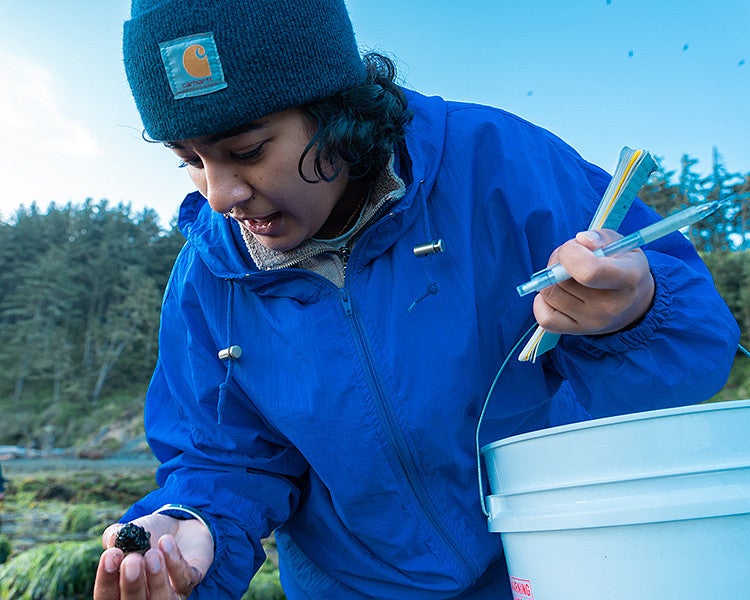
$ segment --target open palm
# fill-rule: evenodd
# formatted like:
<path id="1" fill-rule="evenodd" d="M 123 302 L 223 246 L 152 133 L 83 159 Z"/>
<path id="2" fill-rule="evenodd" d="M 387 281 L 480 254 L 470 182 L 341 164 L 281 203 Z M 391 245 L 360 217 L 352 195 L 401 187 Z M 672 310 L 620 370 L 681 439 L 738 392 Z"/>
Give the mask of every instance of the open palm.
<path id="1" fill-rule="evenodd" d="M 107 528 L 101 538 L 105 549 L 101 557 L 94 589 L 94 600 L 184 600 L 204 577 L 213 560 L 213 542 L 210 533 L 204 524 L 197 520 L 181 520 L 162 514 L 151 514 L 132 521 L 151 533 L 151 548 L 144 556 L 134 553 L 126 555 L 119 549 L 114 547 L 115 537 L 122 524 L 116 524 Z"/>

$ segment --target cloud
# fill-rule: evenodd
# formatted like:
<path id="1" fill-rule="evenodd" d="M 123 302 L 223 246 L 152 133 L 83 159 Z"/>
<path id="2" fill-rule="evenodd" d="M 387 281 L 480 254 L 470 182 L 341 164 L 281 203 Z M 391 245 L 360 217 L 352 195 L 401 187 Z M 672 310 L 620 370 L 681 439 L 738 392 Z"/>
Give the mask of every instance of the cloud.
<path id="1" fill-rule="evenodd" d="M 49 70 L 22 57 L 0 50 L 0 89 L 4 91 L 0 96 L 0 126 L 6 141 L 0 154 L 4 160 L 16 161 L 25 159 L 23 149 L 28 144 L 29 150 L 37 159 L 46 152 L 52 152 L 58 156 L 80 158 L 96 157 L 101 151 L 95 137 L 85 124 L 66 115 L 64 104 L 59 88 L 59 84 Z"/>

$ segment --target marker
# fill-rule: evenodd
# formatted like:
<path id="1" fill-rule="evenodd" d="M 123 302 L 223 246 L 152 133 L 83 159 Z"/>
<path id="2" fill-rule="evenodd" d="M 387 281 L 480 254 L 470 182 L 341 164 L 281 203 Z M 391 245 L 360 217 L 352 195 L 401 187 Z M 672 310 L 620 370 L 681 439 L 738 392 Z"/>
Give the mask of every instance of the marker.
<path id="1" fill-rule="evenodd" d="M 705 218 L 730 200 L 726 199 L 689 207 L 594 251 L 594 255 L 601 257 L 617 255 L 637 248 Z M 534 273 L 529 281 L 516 287 L 519 296 L 523 296 L 569 279 L 570 275 L 559 262 L 547 268 Z"/>

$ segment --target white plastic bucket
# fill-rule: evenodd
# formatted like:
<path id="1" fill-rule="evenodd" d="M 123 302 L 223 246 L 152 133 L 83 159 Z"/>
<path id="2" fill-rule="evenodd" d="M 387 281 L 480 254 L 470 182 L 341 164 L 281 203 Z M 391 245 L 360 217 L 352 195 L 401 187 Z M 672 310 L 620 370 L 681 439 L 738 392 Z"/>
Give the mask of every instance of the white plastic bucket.
<path id="1" fill-rule="evenodd" d="M 578 423 L 515 436 L 486 445 L 481 451 L 488 469 L 491 495 L 486 498 L 490 530 L 501 534 L 515 600 L 710 600 L 750 600 L 750 399 L 645 412 Z"/>

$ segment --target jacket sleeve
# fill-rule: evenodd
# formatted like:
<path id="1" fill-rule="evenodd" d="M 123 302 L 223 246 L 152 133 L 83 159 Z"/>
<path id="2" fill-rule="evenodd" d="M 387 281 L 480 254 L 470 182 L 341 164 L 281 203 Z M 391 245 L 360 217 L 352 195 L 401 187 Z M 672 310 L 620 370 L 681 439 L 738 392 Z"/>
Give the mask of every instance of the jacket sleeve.
<path id="1" fill-rule="evenodd" d="M 726 383 L 739 340 L 738 325 L 715 287 L 711 275 L 690 242 L 678 231 L 644 247 L 655 282 L 655 300 L 643 319 L 626 330 L 605 336 L 562 336 L 556 348 L 541 357 L 553 390 L 566 380 L 565 392 L 572 390 L 581 406 L 567 406 L 569 415 L 555 416 L 556 420 L 573 420 L 584 414 L 597 417 L 689 404 L 706 400 Z M 498 249 L 487 260 L 504 265 L 507 279 L 520 282 L 545 265 L 554 249 L 587 227 L 612 177 L 588 162 L 558 137 L 507 114 L 481 130 L 481 146 L 483 153 L 495 157 L 491 169 L 480 172 L 480 184 L 489 181 L 484 198 L 487 222 L 486 235 L 477 236 L 478 255 L 487 257 L 487 247 Z M 618 230 L 625 235 L 658 220 L 660 215 L 636 198 Z M 531 311 L 533 296 L 520 302 Z"/>
<path id="2" fill-rule="evenodd" d="M 158 363 L 146 398 L 145 427 L 149 444 L 161 464 L 157 471 L 158 488 L 131 507 L 121 520 L 126 521 L 151 513 L 166 504 L 177 503 L 194 507 L 202 513 L 214 533 L 215 549 L 214 561 L 204 580 L 194 591 L 190 598 L 239 598 L 247 589 L 249 581 L 265 557 L 260 541 L 288 518 L 298 502 L 300 480 L 308 467 L 297 451 L 266 424 L 239 387 L 227 374 L 227 364 L 218 359 L 216 348 L 222 332 L 213 330 L 206 315 L 211 303 L 222 302 L 221 286 L 228 285 L 204 272 L 190 252 L 183 251 L 171 276 L 162 310 Z M 223 416 L 219 425 L 218 404 L 220 393 L 225 394 Z"/>
<path id="3" fill-rule="evenodd" d="M 689 240 L 677 232 L 644 246 L 655 283 L 655 296 L 652 306 L 640 321 L 621 332 L 599 336 L 562 336 L 556 348 L 541 357 L 553 389 L 567 380 L 566 389 L 574 392 L 580 405 L 592 418 L 702 402 L 721 389 L 728 377 L 740 338 L 737 323 L 715 287 L 711 275 Z M 489 176 L 491 194 L 486 194 L 490 236 L 505 231 L 508 239 L 498 239 L 491 245 L 510 257 L 515 249 L 515 265 L 505 260 L 508 276 L 519 282 L 546 265 L 553 250 L 580 231 L 586 229 L 612 177 L 588 162 L 558 137 L 513 117 L 507 117 L 498 130 L 486 126 L 482 140 L 483 151 L 498 157 Z M 623 236 L 658 220 L 660 215 L 636 198 L 618 230 Z M 502 255 L 489 259 L 503 261 Z M 526 305 L 531 310 L 531 296 Z"/>
<path id="4" fill-rule="evenodd" d="M 711 275 L 693 247 L 681 233 L 675 233 L 644 247 L 655 283 L 655 298 L 650 309 L 639 322 L 623 331 L 601 336 L 563 336 L 557 349 L 549 354 L 556 369 L 568 379 L 580 402 L 593 417 L 598 417 L 688 404 L 704 401 L 721 389 L 728 377 L 739 340 L 738 326 L 726 304 L 716 290 Z M 631 209 L 623 225 L 622 231 L 632 231 L 654 221 L 658 216 L 638 200 Z"/>

